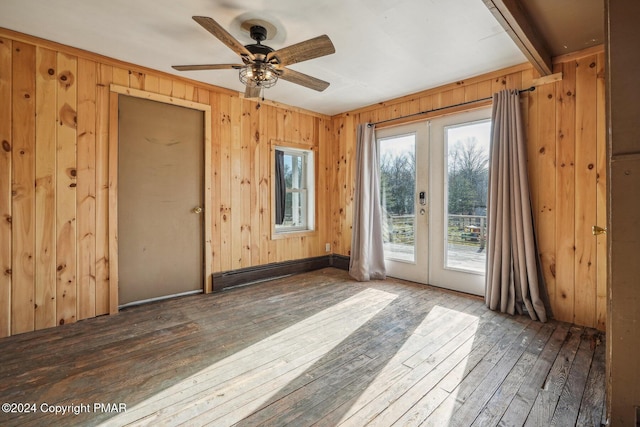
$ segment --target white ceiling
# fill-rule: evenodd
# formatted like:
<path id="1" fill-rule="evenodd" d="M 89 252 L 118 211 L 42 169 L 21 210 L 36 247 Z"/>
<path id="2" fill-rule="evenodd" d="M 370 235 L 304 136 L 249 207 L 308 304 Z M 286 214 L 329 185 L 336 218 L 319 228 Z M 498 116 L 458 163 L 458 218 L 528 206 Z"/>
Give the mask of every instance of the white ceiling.
<path id="1" fill-rule="evenodd" d="M 258 18 L 272 23 L 279 30 L 274 38 L 263 43 L 277 49 L 327 33 L 335 45 L 336 54 L 292 65 L 290 68 L 330 82 L 328 90 L 318 92 L 284 81 L 265 91 L 266 99 L 331 115 L 478 75 L 527 61 L 481 0 L 225 0 L 0 0 L 0 26 L 132 63 L 239 91 L 244 90 L 235 70 L 177 72 L 170 65 L 214 63 L 238 63 L 237 55 L 190 18 L 195 14 L 212 17 L 244 44 L 254 43 L 239 25 L 247 19 Z"/>

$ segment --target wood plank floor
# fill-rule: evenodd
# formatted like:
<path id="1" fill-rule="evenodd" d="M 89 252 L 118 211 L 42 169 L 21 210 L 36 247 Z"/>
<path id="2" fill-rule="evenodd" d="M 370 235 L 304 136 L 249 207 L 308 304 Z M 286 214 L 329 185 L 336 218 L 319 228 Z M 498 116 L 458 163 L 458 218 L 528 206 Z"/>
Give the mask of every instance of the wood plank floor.
<path id="1" fill-rule="evenodd" d="M 19 335 L 0 340 L 0 403 L 29 404 L 30 413 L 0 412 L 1 426 L 91 425 L 332 426 L 600 426 L 603 419 L 605 381 L 604 336 L 597 331 L 553 321 L 544 324 L 487 310 L 481 299 L 398 280 L 354 283 L 343 270 L 327 269 L 225 291 L 219 294 L 190 296 L 123 310 L 119 315 L 96 318 L 50 330 Z M 65 414 L 47 413 L 57 409 Z"/>

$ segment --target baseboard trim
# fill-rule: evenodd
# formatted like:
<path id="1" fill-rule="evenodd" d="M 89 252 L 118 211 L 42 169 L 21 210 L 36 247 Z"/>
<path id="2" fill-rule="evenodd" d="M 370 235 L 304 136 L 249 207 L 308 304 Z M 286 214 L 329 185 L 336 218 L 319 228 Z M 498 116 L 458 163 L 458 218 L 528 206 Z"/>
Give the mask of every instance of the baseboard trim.
<path id="1" fill-rule="evenodd" d="M 332 254 L 334 255 L 331 255 L 331 266 L 337 268 L 347 271 L 349 270 L 350 261 L 350 257 L 336 254 Z"/>
<path id="2" fill-rule="evenodd" d="M 217 292 L 227 288 L 233 287 L 250 283 L 268 280 L 274 278 L 307 272 L 329 267 L 333 267 L 345 270 L 348 270 L 350 258 L 345 256 L 332 254 L 324 256 L 268 264 L 223 272 L 213 273 L 213 291 Z"/>

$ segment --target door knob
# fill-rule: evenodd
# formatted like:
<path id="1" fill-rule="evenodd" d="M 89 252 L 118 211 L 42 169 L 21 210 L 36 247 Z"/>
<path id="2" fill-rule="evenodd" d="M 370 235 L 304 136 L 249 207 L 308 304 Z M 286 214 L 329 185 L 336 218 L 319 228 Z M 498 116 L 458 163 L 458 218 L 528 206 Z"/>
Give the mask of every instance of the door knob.
<path id="1" fill-rule="evenodd" d="M 603 234 L 606 234 L 607 230 L 606 228 L 603 228 L 596 225 L 592 226 L 592 234 L 595 236 Z"/>
<path id="2" fill-rule="evenodd" d="M 196 214 L 200 214 L 202 212 L 203 208 L 198 206 L 194 208 L 193 207 L 192 212 Z"/>

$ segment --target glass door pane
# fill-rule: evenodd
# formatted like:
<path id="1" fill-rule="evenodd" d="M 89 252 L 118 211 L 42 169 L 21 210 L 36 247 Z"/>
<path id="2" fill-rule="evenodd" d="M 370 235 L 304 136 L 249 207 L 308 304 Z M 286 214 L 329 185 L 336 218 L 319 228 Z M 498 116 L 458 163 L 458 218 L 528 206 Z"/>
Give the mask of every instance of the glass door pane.
<path id="1" fill-rule="evenodd" d="M 490 129 L 490 120 L 445 127 L 445 142 L 447 150 L 447 159 L 445 180 L 447 199 L 447 228 L 445 238 L 445 268 L 460 270 L 484 274 L 486 266 L 486 250 L 485 252 L 489 153 Z"/>
<path id="2" fill-rule="evenodd" d="M 491 108 L 485 108 L 438 118 L 431 121 L 430 128 L 431 188 L 429 263 L 430 267 L 429 284 L 476 295 L 484 295 L 486 254 L 484 245 L 486 237 L 486 200 L 488 189 L 488 160 L 491 122 L 490 124 Z"/>
<path id="3" fill-rule="evenodd" d="M 381 202 L 383 213 L 383 231 L 385 258 L 400 261 L 415 263 L 415 235 L 416 231 L 415 216 L 416 166 L 416 134 L 407 134 L 378 140 L 381 188 Z"/>

